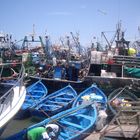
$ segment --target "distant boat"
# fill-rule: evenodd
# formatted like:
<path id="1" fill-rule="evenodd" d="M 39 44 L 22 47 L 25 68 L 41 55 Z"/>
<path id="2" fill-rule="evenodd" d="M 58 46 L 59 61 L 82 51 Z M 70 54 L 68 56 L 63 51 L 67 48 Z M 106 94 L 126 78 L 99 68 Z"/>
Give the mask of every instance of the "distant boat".
<path id="1" fill-rule="evenodd" d="M 70 107 L 74 100 L 76 99 L 77 95 L 76 91 L 69 85 L 47 96 L 42 100 L 31 108 L 30 111 L 32 116 L 40 118 L 44 117 L 48 117 L 56 114 Z"/>
<path id="2" fill-rule="evenodd" d="M 84 78 L 87 74 L 88 69 L 86 65 L 85 67 L 85 64 L 88 64 L 87 60 L 82 60 L 84 61 L 70 61 L 68 66 L 65 66 L 62 64 L 61 63 L 56 66 L 50 66 L 52 67 L 48 66 L 49 67 L 51 68 L 46 68 L 46 66 L 41 66 L 43 65 L 39 64 L 40 66 L 36 72 L 36 74 L 32 75 L 34 74 L 29 74 L 29 78 L 32 79 L 36 79 L 36 80 L 41 78 L 43 81 L 48 82 L 52 81 L 54 83 L 63 83 L 63 82 L 71 84 L 71 83 L 73 84 L 77 84 L 81 83 L 84 79 Z M 46 65 L 48 65 L 47 63 Z"/>
<path id="3" fill-rule="evenodd" d="M 32 129 L 36 127 L 43 126 L 52 123 L 58 124 L 59 125 L 61 129 L 60 128 L 60 133 L 57 139 L 58 140 L 76 140 L 83 139 L 90 134 L 90 132 L 94 130 L 97 117 L 97 113 L 96 108 L 93 104 L 93 102 L 90 102 L 90 103 L 69 109 L 51 117 L 51 118 L 46 119 L 43 121 L 34 125 L 15 134 L 5 139 L 8 140 L 23 140 L 23 137 L 27 131 Z"/>
<path id="4" fill-rule="evenodd" d="M 94 82 L 98 84 L 103 89 L 108 93 L 112 92 L 112 89 L 115 89 L 119 87 L 123 87 L 127 85 L 133 84 L 133 82 L 140 82 L 139 78 L 140 78 L 139 70 L 140 64 L 139 49 L 135 50 L 134 48 L 139 48 L 140 44 L 140 42 L 135 40 L 135 44 L 125 39 L 125 32 L 123 32 L 121 27 L 121 22 L 118 22 L 116 30 L 115 35 L 111 36 L 114 38 L 110 43 L 106 37 L 105 32 L 102 32 L 102 36 L 103 35 L 107 45 L 105 50 L 101 49 L 105 46 L 102 46 L 100 42 L 97 42 L 97 46 L 93 43 L 89 52 L 90 52 L 90 66 L 88 74 L 89 75 L 85 77 L 85 80 L 93 83 Z M 133 69 L 133 68 L 137 68 L 138 69 Z"/>
<path id="5" fill-rule="evenodd" d="M 2 63 L 0 66 L 1 73 L 0 78 L 0 135 L 6 127 L 6 126 L 10 120 L 14 117 L 19 110 L 23 103 L 26 95 L 26 90 L 23 81 L 24 76 L 25 72 L 24 66 L 21 64 L 17 64 L 19 69 L 18 73 L 15 72 L 13 68 L 13 64 L 7 63 Z M 10 76 L 6 76 L 7 74 L 11 74 L 10 73 L 14 73 Z M 9 71 L 9 73 L 8 73 L 5 71 Z"/>
<path id="6" fill-rule="evenodd" d="M 22 106 L 21 107 L 20 111 L 18 113 L 15 118 L 18 119 L 23 119 L 30 116 L 29 109 L 30 108 L 33 106 L 34 106 L 46 96 L 48 92 L 47 88 L 45 86 L 41 81 L 41 80 L 38 81 L 28 87 L 27 88 L 27 94 L 24 102 Z"/>
<path id="7" fill-rule="evenodd" d="M 93 101 L 96 103 L 94 104 L 98 103 L 98 105 L 101 109 L 105 109 L 106 111 L 107 105 L 107 98 L 106 96 L 101 89 L 100 89 L 94 84 L 92 84 L 92 85 L 79 94 L 75 101 L 74 100 L 73 107 L 78 106 L 82 104 L 84 104 L 88 102 Z"/>

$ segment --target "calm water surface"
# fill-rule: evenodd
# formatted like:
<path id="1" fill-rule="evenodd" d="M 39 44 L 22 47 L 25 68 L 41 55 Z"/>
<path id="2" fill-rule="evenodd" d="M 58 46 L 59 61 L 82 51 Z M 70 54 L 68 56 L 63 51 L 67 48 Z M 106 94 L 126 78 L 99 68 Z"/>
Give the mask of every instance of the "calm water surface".
<path id="1" fill-rule="evenodd" d="M 16 120 L 14 119 L 9 122 L 6 128 L 0 137 L 0 140 L 3 140 L 7 137 L 11 135 L 17 133 L 15 132 L 19 132 L 19 131 L 32 125 L 39 122 L 40 121 L 33 118 L 29 117 L 31 118 L 29 118 L 22 120 Z"/>

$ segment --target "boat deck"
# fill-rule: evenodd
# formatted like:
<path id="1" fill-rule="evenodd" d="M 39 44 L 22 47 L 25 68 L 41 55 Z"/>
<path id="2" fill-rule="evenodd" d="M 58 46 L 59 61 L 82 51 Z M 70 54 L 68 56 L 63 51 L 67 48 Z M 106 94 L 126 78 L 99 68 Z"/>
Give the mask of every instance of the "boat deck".
<path id="1" fill-rule="evenodd" d="M 94 140 L 92 139 L 97 140 L 103 140 L 107 137 L 111 137 L 116 139 L 114 140 L 119 140 L 127 138 L 125 139 L 134 139 L 132 140 L 139 138 L 140 136 L 138 136 L 138 133 L 135 133 L 138 127 L 136 126 L 138 125 L 124 125 L 122 126 L 123 130 L 123 131 L 116 125 L 112 125 L 108 127 L 108 131 L 109 129 L 108 133 L 107 130 L 105 134 L 104 131 L 107 126 L 105 126 L 101 132 L 95 132 L 95 131 L 90 134 L 89 136 L 84 139 L 85 140 Z"/>
<path id="2" fill-rule="evenodd" d="M 116 125 L 111 125 L 107 128 L 109 129 L 105 131 L 107 132 L 103 132 L 103 136 L 106 137 L 114 137 L 120 139 L 120 138 L 135 139 L 139 138 L 138 130 L 139 130 L 138 126 L 136 125 L 121 125 L 121 127 L 119 127 Z"/>

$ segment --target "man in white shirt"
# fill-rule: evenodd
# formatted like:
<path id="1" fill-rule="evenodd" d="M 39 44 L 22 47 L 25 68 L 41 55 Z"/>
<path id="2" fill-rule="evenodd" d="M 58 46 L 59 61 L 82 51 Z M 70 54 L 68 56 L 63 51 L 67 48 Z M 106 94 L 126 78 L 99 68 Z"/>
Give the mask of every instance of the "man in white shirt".
<path id="1" fill-rule="evenodd" d="M 59 132 L 59 126 L 55 124 L 48 124 L 44 127 L 46 128 L 46 132 L 43 132 L 42 134 L 43 140 L 56 140 L 58 136 Z"/>

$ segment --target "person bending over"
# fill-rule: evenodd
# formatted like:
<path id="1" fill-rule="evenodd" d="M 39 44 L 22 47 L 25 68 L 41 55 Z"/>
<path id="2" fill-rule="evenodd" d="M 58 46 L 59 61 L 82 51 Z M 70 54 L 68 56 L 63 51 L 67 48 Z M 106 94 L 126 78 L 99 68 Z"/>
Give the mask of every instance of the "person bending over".
<path id="1" fill-rule="evenodd" d="M 37 127 L 32 129 L 27 132 L 27 140 L 56 140 L 58 136 L 59 132 L 59 126 L 55 124 L 48 124 L 44 127 L 40 126 L 42 127 Z"/>

